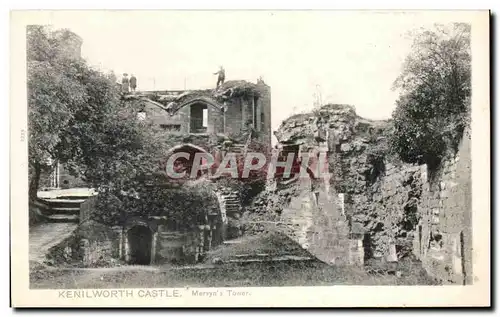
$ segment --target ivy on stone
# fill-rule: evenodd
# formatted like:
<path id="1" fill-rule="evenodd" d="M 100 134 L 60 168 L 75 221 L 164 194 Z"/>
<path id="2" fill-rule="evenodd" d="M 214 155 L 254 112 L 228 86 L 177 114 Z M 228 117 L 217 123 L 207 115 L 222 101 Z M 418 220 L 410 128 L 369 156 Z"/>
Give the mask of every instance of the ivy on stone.
<path id="1" fill-rule="evenodd" d="M 449 25 L 437 25 L 431 30 L 422 30 L 414 34 L 414 40 L 411 53 L 406 58 L 401 75 L 397 79 L 394 84 L 394 88 L 399 89 L 400 93 L 396 108 L 393 114 L 393 133 L 390 139 L 391 150 L 401 158 L 404 162 L 422 164 L 428 164 L 430 168 L 438 167 L 442 159 L 448 153 L 456 150 L 463 134 L 464 129 L 468 124 L 468 120 L 470 109 L 471 79 L 470 25 L 459 23 Z"/>

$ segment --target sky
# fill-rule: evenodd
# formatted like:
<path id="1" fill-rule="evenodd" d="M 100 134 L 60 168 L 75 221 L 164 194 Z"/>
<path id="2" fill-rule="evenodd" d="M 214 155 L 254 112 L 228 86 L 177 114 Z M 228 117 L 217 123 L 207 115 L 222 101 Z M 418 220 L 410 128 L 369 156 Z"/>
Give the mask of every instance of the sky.
<path id="1" fill-rule="evenodd" d="M 405 58 L 410 51 L 411 41 L 408 32 L 421 27 L 428 27 L 437 21 L 413 13 L 318 11 L 148 11 L 84 11 L 77 12 L 51 11 L 46 19 L 54 28 L 69 28 L 83 39 L 82 55 L 90 64 L 104 71 L 114 71 L 119 77 L 123 73 L 134 74 L 138 79 L 138 90 L 167 90 L 212 88 L 217 83 L 215 73 L 222 64 L 226 71 L 226 80 L 246 80 L 255 82 L 260 75 L 271 88 L 272 120 L 272 129 L 276 130 L 284 119 L 296 113 L 311 110 L 318 94 L 323 104 L 329 103 L 348 104 L 355 106 L 358 115 L 372 119 L 385 119 L 390 117 L 399 92 L 391 90 L 394 81 L 399 74 Z"/>

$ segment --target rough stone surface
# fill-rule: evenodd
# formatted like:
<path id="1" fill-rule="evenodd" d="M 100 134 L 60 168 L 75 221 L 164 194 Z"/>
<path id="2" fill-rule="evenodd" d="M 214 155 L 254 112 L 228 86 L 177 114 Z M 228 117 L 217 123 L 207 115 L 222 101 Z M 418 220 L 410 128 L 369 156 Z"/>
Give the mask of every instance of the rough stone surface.
<path id="1" fill-rule="evenodd" d="M 275 134 L 280 143 L 279 147 L 299 146 L 302 152 L 327 147 L 328 163 L 331 175 L 328 187 L 319 191 L 320 196 L 335 197 L 340 193 L 342 197 L 342 208 L 339 201 L 327 201 L 329 217 L 322 218 L 321 208 L 316 208 L 314 195 L 310 190 L 284 189 L 264 192 L 248 211 L 254 228 L 265 228 L 264 223 L 278 223 L 287 234 L 320 258 L 326 253 L 330 255 L 335 253 L 329 244 L 322 245 L 321 241 L 307 238 L 312 233 L 325 231 L 327 239 L 345 250 L 352 250 L 347 252 L 347 263 L 391 263 L 415 255 L 422 263 L 427 272 L 443 282 L 458 283 L 471 283 L 471 199 L 470 138 L 464 137 L 458 153 L 447 157 L 437 171 L 429 172 L 426 165 L 418 166 L 402 163 L 389 154 L 386 135 L 389 122 L 366 120 L 356 115 L 354 107 L 346 105 L 327 105 L 310 113 L 295 115 L 284 121 Z"/>
<path id="2" fill-rule="evenodd" d="M 29 234 L 29 257 L 30 261 L 39 262 L 44 262 L 50 249 L 67 239 L 73 232 L 77 226 L 76 224 L 68 223 L 42 223 L 31 227 Z"/>
<path id="3" fill-rule="evenodd" d="M 48 264 L 56 265 L 65 265 L 91 267 L 104 266 L 109 266 L 114 264 L 118 260 L 119 241 L 117 232 L 112 228 L 92 221 L 88 221 L 81 224 L 64 239 L 49 249 L 46 256 Z"/>

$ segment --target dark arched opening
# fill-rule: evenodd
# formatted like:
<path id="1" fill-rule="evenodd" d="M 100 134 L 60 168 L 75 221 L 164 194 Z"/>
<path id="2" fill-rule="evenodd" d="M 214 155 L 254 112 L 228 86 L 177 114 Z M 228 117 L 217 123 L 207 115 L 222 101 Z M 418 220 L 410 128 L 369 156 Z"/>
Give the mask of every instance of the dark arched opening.
<path id="1" fill-rule="evenodd" d="M 162 169 L 166 167 L 171 168 L 166 165 L 166 162 L 170 156 L 179 153 L 188 153 L 188 158 L 183 157 L 177 158 L 173 163 L 173 170 L 177 173 L 185 173 L 184 178 L 189 178 L 191 175 L 191 170 L 195 162 L 196 154 L 198 153 L 207 154 L 204 156 L 198 157 L 199 162 L 196 162 L 201 165 L 205 165 L 209 163 L 209 158 L 212 156 L 206 150 L 198 146 L 191 144 L 182 144 L 174 147 L 169 150 L 166 155 L 165 165 L 162 166 Z M 202 176 L 206 172 L 199 170 L 195 178 Z"/>
<path id="2" fill-rule="evenodd" d="M 206 104 L 201 102 L 197 102 L 190 105 L 190 133 L 206 133 L 208 125 L 208 108 Z"/>
<path id="3" fill-rule="evenodd" d="M 132 264 L 147 265 L 151 264 L 151 254 L 152 238 L 152 234 L 151 230 L 147 226 L 133 226 L 128 232 L 129 250 L 129 263 Z"/>

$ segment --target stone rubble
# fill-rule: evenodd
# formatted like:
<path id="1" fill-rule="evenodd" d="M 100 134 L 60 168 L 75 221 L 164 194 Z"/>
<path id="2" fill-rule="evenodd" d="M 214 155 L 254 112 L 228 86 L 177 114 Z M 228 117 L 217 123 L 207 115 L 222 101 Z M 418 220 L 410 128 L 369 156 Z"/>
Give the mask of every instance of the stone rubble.
<path id="1" fill-rule="evenodd" d="M 332 222 L 332 227 L 347 224 L 348 232 L 334 238 L 336 243 L 354 246 L 361 244 L 361 250 L 354 248 L 355 252 L 347 252 L 349 265 L 362 262 L 366 265 L 381 263 L 393 263 L 412 256 L 421 261 L 427 271 L 440 280 L 447 282 L 461 283 L 471 276 L 470 210 L 470 192 L 466 192 L 470 185 L 470 141 L 468 137 L 464 138 L 460 155 L 450 154 L 431 179 L 426 165 L 420 166 L 402 163 L 390 153 L 387 141 L 391 123 L 386 120 L 377 121 L 364 119 L 357 115 L 352 105 L 326 105 L 311 112 L 295 115 L 284 121 L 275 133 L 281 148 L 297 148 L 302 152 L 326 148 L 330 172 L 329 189 L 321 188 L 332 196 L 342 193 L 345 217 L 335 216 L 339 222 Z M 266 230 L 264 223 L 279 223 L 300 191 L 300 184 L 283 189 L 268 190 L 260 194 L 243 216 L 256 229 L 257 234 Z M 314 232 L 333 229 L 322 226 L 313 219 L 313 224 L 307 231 Z M 294 237 L 304 228 L 287 225 L 288 234 Z M 319 217 L 312 207 L 312 218 Z M 302 210 L 302 217 L 311 210 Z M 337 214 L 330 209 L 330 216 Z M 307 245 L 310 250 L 316 248 Z M 334 252 L 328 246 L 328 252 Z M 315 249 L 319 253 L 325 250 Z M 456 203 L 465 200 L 465 203 Z"/>

